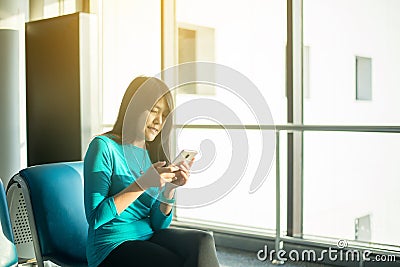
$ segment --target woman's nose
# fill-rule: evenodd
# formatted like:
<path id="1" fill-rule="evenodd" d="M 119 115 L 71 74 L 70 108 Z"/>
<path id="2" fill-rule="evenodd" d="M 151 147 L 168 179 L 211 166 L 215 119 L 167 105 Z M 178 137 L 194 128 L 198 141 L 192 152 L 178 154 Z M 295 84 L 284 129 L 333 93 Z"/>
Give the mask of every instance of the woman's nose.
<path id="1" fill-rule="evenodd" d="M 157 114 L 154 119 L 154 123 L 162 124 L 162 114 Z"/>

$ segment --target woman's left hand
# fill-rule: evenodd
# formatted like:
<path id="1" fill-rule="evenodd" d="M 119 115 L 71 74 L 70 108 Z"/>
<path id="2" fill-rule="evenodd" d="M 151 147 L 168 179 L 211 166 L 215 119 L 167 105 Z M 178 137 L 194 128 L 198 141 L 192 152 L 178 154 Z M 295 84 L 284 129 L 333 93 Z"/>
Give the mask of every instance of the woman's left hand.
<path id="1" fill-rule="evenodd" d="M 163 193 L 165 197 L 170 199 L 174 197 L 176 187 L 182 186 L 186 184 L 189 178 L 190 174 L 190 169 L 193 165 L 194 159 L 192 159 L 189 163 L 183 162 L 179 163 L 181 164 L 176 165 L 176 166 L 180 169 L 174 172 L 175 176 L 175 180 L 172 181 L 165 184 L 164 191 Z M 171 166 L 175 167 L 175 165 Z"/>
<path id="2" fill-rule="evenodd" d="M 179 167 L 179 170 L 175 171 L 175 180 L 167 184 L 168 187 L 172 187 L 174 188 L 176 187 L 185 185 L 188 181 L 190 174 L 190 170 L 193 164 L 194 160 L 193 158 L 190 162 L 186 163 L 187 162 L 182 162 L 175 166 Z"/>

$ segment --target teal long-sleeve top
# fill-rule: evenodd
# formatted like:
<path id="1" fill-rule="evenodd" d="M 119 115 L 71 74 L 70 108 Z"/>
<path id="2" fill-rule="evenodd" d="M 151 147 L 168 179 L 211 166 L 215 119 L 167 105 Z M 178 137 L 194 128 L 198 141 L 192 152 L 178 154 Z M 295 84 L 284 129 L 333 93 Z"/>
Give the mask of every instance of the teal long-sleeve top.
<path id="1" fill-rule="evenodd" d="M 140 168 L 139 164 L 144 164 L 142 170 L 145 171 L 152 165 L 147 151 L 141 148 L 131 145 L 122 145 L 116 142 L 109 137 L 104 135 L 95 137 L 91 142 L 86 153 L 84 160 L 84 200 L 86 216 L 89 226 L 88 233 L 87 248 L 86 252 L 89 266 L 98 266 L 109 254 L 112 250 L 125 241 L 132 240 L 146 240 L 150 238 L 155 231 L 166 228 L 170 225 L 172 217 L 172 212 L 167 216 L 159 210 L 160 202 L 157 198 L 159 193 L 159 188 L 150 188 L 147 190 L 120 214 L 117 212 L 113 196 L 127 187 L 139 177 L 140 173 Z M 133 152 L 137 160 L 130 161 L 128 166 L 126 158 L 133 159 L 129 155 L 133 156 Z"/>

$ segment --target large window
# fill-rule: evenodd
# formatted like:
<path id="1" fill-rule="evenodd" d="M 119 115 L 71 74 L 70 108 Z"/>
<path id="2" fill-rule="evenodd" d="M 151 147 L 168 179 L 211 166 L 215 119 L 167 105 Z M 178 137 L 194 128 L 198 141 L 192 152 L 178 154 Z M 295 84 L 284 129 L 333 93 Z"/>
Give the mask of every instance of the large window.
<path id="1" fill-rule="evenodd" d="M 332 0 L 328 1 L 304 0 L 304 44 L 310 48 L 309 66 L 311 70 L 309 78 L 310 92 L 310 97 L 304 101 L 304 124 L 327 124 L 338 125 L 342 124 L 359 125 L 395 125 L 400 123 L 400 114 L 398 110 L 398 100 L 400 96 L 398 75 L 400 67 L 400 52 L 398 48 L 400 44 L 400 34 L 397 29 L 400 22 L 397 12 L 400 8 L 400 2 L 387 0 Z M 372 101 L 356 101 L 356 86 L 367 85 L 371 82 L 372 94 Z M 367 93 L 370 89 L 365 87 L 360 89 Z M 357 65 L 363 69 L 356 68 L 356 57 L 358 61 Z"/>
<path id="2" fill-rule="evenodd" d="M 304 43 L 309 49 L 307 63 L 311 71 L 308 76 L 309 95 L 304 100 L 304 124 L 359 125 L 398 125 L 400 121 L 398 102 L 400 96 L 398 74 L 400 70 L 400 53 L 398 48 L 400 44 L 399 19 L 400 2 L 383 0 L 334 0 L 330 1 L 304 0 Z M 400 245 L 400 232 L 397 226 L 400 222 L 400 216 L 395 207 L 400 201 L 400 196 L 394 190 L 400 187 L 400 176 L 395 166 L 400 139 L 399 134 L 366 133 L 310 132 L 304 135 L 304 235 L 337 238 L 395 245 Z"/>
<path id="3" fill-rule="evenodd" d="M 400 218 L 396 211 L 400 198 L 396 192 L 399 187 L 399 175 L 397 171 L 397 162 L 396 151 L 400 144 L 400 139 L 397 134 L 379 133 L 353 133 L 313 132 L 305 134 L 304 153 L 304 230 L 305 236 L 338 238 L 342 239 L 363 241 L 377 243 L 399 245 L 400 232 L 397 227 Z M 368 217 L 368 224 L 358 226 L 359 218 Z"/>
<path id="4" fill-rule="evenodd" d="M 108 126 L 114 123 L 123 94 L 133 78 L 140 75 L 153 76 L 160 72 L 161 66 L 161 31 L 160 27 L 161 23 L 161 12 L 160 1 L 153 0 L 149 1 L 137 0 L 104 1 L 100 0 L 101 4 L 101 16 L 102 30 L 101 45 L 103 52 L 102 71 L 103 83 L 103 123 Z"/>
<path id="5" fill-rule="evenodd" d="M 286 123 L 285 73 L 286 15 L 286 1 L 277 0 L 271 1 L 258 0 L 244 1 L 216 1 L 176 0 L 176 20 L 178 39 L 177 47 L 179 63 L 194 61 L 206 61 L 227 66 L 247 77 L 253 83 L 266 101 L 273 118 L 270 123 Z M 257 169 L 263 147 L 260 130 L 252 129 L 216 129 L 207 126 L 218 124 L 218 116 L 205 118 L 203 117 L 189 121 L 178 113 L 176 125 L 190 125 L 191 127 L 177 132 L 177 148 L 193 148 L 203 152 L 214 151 L 214 158 L 204 154 L 194 166 L 203 164 L 206 156 L 213 162 L 207 169 L 192 174 L 189 187 L 198 188 L 205 187 L 219 180 L 230 167 L 235 151 L 240 153 L 231 136 L 243 132 L 247 137 L 248 142 L 240 157 L 243 161 L 247 160 L 247 151 L 249 156 L 243 177 L 232 190 L 226 187 L 226 194 L 214 202 L 194 208 L 180 208 L 178 204 L 187 202 L 186 195 L 177 194 L 177 221 L 193 221 L 219 225 L 231 228 L 241 228 L 246 227 L 263 231 L 275 228 L 275 165 L 265 172 L 269 174 L 264 184 L 254 193 L 250 195 L 250 185 Z M 236 95 L 219 84 L 207 84 L 198 83 L 184 86 L 177 90 L 176 103 L 178 107 L 199 99 L 212 100 L 221 104 L 220 109 L 216 107 L 215 113 L 224 113 L 224 105 L 241 120 L 240 126 L 260 125 L 254 117 L 248 103 L 243 99 L 252 93 L 251 87 L 242 95 Z M 203 109 L 211 108 L 204 105 Z M 230 79 L 235 80 L 233 74 Z M 273 135 L 273 131 L 268 132 Z"/>

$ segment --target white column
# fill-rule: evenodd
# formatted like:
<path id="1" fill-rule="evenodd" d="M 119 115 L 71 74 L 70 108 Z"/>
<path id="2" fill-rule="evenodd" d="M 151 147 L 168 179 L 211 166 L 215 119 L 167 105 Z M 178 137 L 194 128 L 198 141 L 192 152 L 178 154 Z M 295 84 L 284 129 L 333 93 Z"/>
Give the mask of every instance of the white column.
<path id="1" fill-rule="evenodd" d="M 0 29 L 0 115 L 0 177 L 6 187 L 10 177 L 20 169 L 20 137 L 19 90 L 19 34 L 17 30 L 4 29 Z"/>

